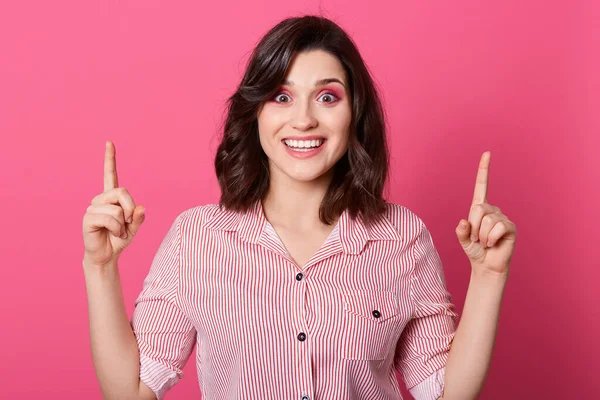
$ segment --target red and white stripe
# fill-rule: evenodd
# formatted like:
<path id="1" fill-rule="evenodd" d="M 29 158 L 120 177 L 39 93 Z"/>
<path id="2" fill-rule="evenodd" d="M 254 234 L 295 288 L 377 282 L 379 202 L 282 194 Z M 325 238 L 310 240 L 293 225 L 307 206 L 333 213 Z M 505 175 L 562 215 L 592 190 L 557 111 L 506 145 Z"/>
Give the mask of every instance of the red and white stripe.
<path id="1" fill-rule="evenodd" d="M 445 282 L 442 264 L 429 232 L 421 219 L 404 206 L 388 203 L 385 218 L 368 228 L 359 217 L 352 219 L 347 211 L 342 214 L 327 240 L 302 268 L 296 265 L 272 226 L 265 217 L 260 201 L 247 213 L 236 213 L 212 204 L 191 208 L 178 215 L 159 247 L 135 304 L 131 323 L 140 349 L 140 379 L 162 399 L 167 391 L 183 377 L 182 370 L 192 351 L 196 350 L 197 377 L 203 397 L 208 400 L 248 398 L 314 400 L 337 399 L 402 399 L 395 373 L 397 369 L 415 399 L 436 399 L 442 396 L 445 367 L 458 318 Z"/>

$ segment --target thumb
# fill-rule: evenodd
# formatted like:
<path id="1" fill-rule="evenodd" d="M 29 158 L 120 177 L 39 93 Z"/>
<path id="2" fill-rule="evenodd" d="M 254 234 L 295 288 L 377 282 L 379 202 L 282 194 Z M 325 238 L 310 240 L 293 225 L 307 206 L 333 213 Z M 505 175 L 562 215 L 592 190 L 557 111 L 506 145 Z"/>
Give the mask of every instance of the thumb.
<path id="1" fill-rule="evenodd" d="M 456 229 L 456 233 L 459 241 L 463 248 L 465 249 L 472 243 L 470 237 L 471 226 L 468 220 L 461 219 Z"/>
<path id="2" fill-rule="evenodd" d="M 131 224 L 129 224 L 129 229 L 133 236 L 135 236 L 145 219 L 145 207 L 141 206 L 136 206 L 136 207 L 133 214 L 133 220 Z"/>

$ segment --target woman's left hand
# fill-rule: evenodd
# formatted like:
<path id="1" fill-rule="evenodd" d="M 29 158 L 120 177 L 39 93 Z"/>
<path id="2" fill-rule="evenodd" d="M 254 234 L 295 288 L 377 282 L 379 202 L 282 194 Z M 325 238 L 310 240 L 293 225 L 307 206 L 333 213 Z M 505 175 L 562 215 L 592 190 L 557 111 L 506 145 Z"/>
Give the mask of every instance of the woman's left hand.
<path id="1" fill-rule="evenodd" d="M 505 216 L 498 207 L 487 203 L 488 176 L 491 152 L 484 152 L 480 161 L 473 198 L 468 220 L 462 219 L 456 229 L 456 233 L 459 241 L 470 261 L 474 272 L 490 272 L 508 277 L 510 263 L 517 237 L 516 225 Z"/>

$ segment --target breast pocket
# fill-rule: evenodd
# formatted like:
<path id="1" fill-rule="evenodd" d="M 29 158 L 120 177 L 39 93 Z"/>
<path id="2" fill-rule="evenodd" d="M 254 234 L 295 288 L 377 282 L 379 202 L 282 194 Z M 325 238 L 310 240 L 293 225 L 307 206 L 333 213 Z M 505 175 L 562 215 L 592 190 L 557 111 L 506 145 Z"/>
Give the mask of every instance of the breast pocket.
<path id="1" fill-rule="evenodd" d="M 341 335 L 341 358 L 355 360 L 384 360 L 394 348 L 401 332 L 404 320 L 398 297 L 392 291 L 381 291 L 346 289 L 341 291 L 341 297 L 343 304 L 343 310 L 342 323 L 343 331 Z"/>

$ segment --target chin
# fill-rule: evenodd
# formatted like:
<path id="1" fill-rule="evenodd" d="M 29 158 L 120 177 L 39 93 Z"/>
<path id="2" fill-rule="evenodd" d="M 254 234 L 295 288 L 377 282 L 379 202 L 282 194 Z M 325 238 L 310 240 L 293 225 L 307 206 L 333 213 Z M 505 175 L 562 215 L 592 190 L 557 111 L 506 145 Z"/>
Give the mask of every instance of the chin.
<path id="1" fill-rule="evenodd" d="M 286 176 L 289 179 L 300 182 L 308 182 L 315 181 L 323 177 L 332 169 L 335 164 L 331 165 L 324 160 L 307 160 L 303 161 L 297 160 L 293 160 L 285 159 L 289 157 L 286 153 L 285 157 L 274 159 L 269 158 L 269 168 L 274 173 Z"/>
<path id="2" fill-rule="evenodd" d="M 321 177 L 325 173 L 322 171 L 285 171 L 285 174 L 290 178 L 297 181 L 304 182 L 308 182 L 316 180 Z"/>

